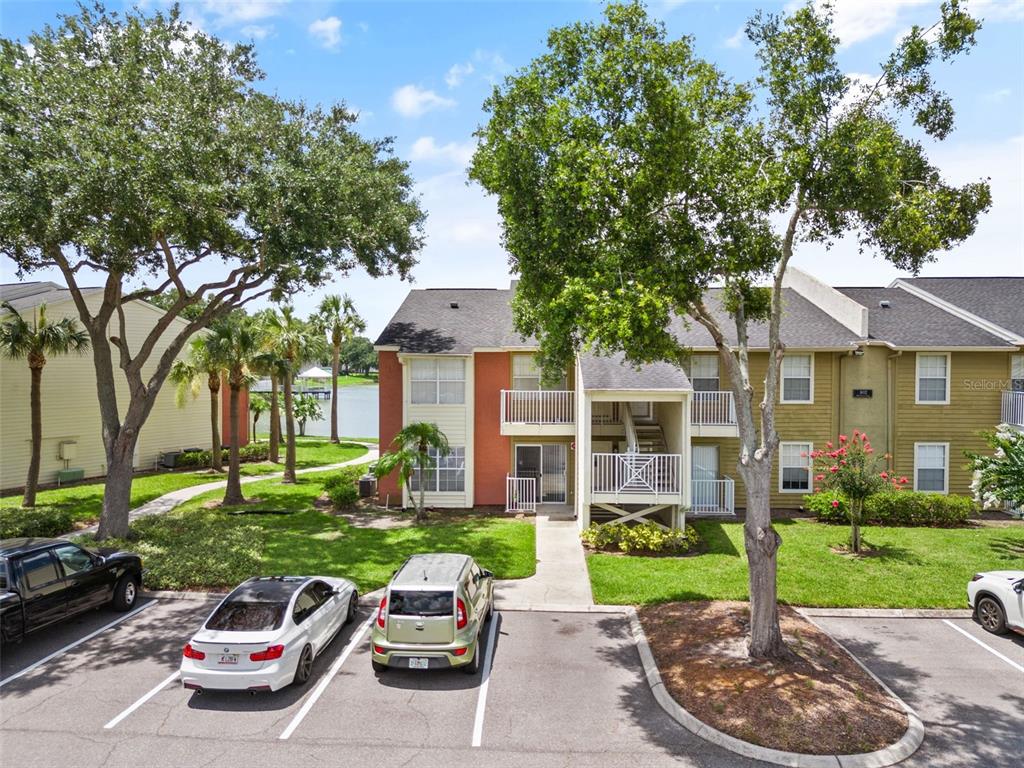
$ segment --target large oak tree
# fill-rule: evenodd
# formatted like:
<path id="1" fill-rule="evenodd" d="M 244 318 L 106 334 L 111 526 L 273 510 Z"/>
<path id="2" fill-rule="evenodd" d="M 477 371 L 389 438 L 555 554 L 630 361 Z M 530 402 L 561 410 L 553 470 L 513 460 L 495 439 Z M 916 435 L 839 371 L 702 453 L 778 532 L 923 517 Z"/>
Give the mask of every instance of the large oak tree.
<path id="1" fill-rule="evenodd" d="M 341 107 L 321 110 L 261 93 L 254 85 L 262 77 L 250 46 L 229 45 L 184 23 L 176 12 L 115 14 L 98 5 L 65 17 L 22 42 L 0 38 L 0 253 L 14 260 L 23 274 L 54 267 L 62 273 L 91 340 L 108 472 L 99 537 L 127 534 L 133 453 L 140 432 L 176 357 L 194 332 L 261 295 L 281 296 L 331 280 L 359 266 L 373 275 L 408 272 L 421 245 L 423 219 L 405 163 L 392 156 L 390 142 L 366 140 L 353 130 L 354 116 Z M 152 328 L 132 343 L 124 308 L 173 290 L 175 297 Z M 83 296 L 81 286 L 96 281 L 104 288 L 97 298 Z M 122 375 L 127 384 L 127 403 L 119 401 L 114 382 Z"/>
<path id="2" fill-rule="evenodd" d="M 951 101 L 935 88 L 931 66 L 971 47 L 978 24 L 950 0 L 932 29 L 913 28 L 886 62 L 876 83 L 863 88 L 840 70 L 829 12 L 804 6 L 786 16 L 756 15 L 745 31 L 756 46 L 761 72 L 754 83 L 736 83 L 695 54 L 690 38 L 670 39 L 639 3 L 608 5 L 603 23 L 576 23 L 550 31 L 547 51 L 496 88 L 484 105 L 490 119 L 481 129 L 470 175 L 497 196 L 511 266 L 521 277 L 513 308 L 519 330 L 539 336 L 546 370 L 561 370 L 583 348 L 623 352 L 630 362 L 668 361 L 682 366 L 689 352 L 670 330 L 680 320 L 701 325 L 715 341 L 725 378 L 736 400 L 740 453 L 737 470 L 746 488 L 745 534 L 752 619 L 749 652 L 754 658 L 784 655 L 776 603 L 776 555 L 780 540 L 770 521 L 770 478 L 779 438 L 773 421 L 784 345 L 780 339 L 784 274 L 794 253 L 803 245 L 828 243 L 854 232 L 864 248 L 911 272 L 970 235 L 991 200 L 986 182 L 951 187 L 928 160 L 923 142 L 946 137 L 953 125 Z M 769 362 L 761 402 L 756 402 L 749 364 L 748 328 L 755 322 L 767 323 Z M 721 285 L 724 313 L 707 298 L 712 285 Z"/>

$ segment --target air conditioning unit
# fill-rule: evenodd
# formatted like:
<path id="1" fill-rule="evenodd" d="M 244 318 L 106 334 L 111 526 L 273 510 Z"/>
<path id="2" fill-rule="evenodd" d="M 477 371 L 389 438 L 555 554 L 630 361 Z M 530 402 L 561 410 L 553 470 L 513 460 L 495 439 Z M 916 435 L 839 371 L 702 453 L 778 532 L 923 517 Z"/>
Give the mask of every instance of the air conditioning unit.
<path id="1" fill-rule="evenodd" d="M 59 443 L 59 458 L 66 461 L 74 460 L 77 456 L 77 442 L 73 441 L 66 441 Z"/>

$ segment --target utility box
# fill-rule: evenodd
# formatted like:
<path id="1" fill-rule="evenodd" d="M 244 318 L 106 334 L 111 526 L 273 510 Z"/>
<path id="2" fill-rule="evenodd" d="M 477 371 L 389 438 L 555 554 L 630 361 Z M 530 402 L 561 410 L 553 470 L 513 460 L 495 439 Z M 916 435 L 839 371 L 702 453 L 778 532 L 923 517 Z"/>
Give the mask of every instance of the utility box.
<path id="1" fill-rule="evenodd" d="M 74 460 L 77 456 L 77 442 L 71 441 L 64 441 L 59 444 L 59 458 L 66 461 Z"/>
<path id="2" fill-rule="evenodd" d="M 373 496 L 376 491 L 376 478 L 372 475 L 367 474 L 359 478 L 359 497 L 366 498 Z"/>
<path id="3" fill-rule="evenodd" d="M 77 468 L 75 469 L 68 469 L 57 471 L 57 485 L 60 486 L 69 482 L 74 482 L 84 479 L 85 473 L 84 469 Z"/>

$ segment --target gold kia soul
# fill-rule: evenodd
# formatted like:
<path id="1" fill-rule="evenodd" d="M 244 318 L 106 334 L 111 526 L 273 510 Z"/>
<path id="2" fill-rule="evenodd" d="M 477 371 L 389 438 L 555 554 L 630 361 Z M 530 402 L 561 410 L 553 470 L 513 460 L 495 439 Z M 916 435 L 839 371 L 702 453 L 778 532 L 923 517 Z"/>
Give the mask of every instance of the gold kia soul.
<path id="1" fill-rule="evenodd" d="M 469 675 L 480 671 L 483 652 L 481 641 L 484 626 L 493 612 L 493 573 L 480 568 L 468 555 L 440 553 L 411 556 L 395 573 L 380 602 L 372 634 L 372 664 L 375 671 L 381 672 L 390 667 L 425 669 L 459 667 Z"/>

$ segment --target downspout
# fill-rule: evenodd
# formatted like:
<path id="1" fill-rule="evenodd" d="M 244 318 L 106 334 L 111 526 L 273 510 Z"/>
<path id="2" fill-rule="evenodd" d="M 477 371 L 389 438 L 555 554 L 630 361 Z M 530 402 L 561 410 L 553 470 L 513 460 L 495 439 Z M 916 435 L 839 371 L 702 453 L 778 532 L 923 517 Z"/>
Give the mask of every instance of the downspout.
<path id="1" fill-rule="evenodd" d="M 895 467 L 895 457 L 896 453 L 895 436 L 896 386 L 895 381 L 895 360 L 903 355 L 903 351 L 899 350 L 892 354 L 887 356 L 887 396 L 886 419 L 886 431 L 888 452 L 891 457 L 889 461 L 889 470 L 893 471 Z"/>

